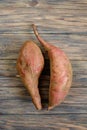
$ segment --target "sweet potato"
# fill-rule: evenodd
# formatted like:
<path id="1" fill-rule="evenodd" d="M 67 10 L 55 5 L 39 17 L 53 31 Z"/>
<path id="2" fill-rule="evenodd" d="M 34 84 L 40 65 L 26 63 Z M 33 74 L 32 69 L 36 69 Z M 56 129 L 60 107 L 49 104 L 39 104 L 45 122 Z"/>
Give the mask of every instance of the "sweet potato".
<path id="1" fill-rule="evenodd" d="M 47 51 L 48 52 L 48 56 L 50 60 L 50 80 L 49 95 L 49 105 L 48 109 L 51 109 L 60 104 L 64 99 L 66 95 L 67 95 L 71 85 L 72 81 L 72 69 L 71 64 L 68 58 L 64 52 L 59 48 L 48 43 L 42 39 L 38 33 L 38 32 L 35 25 L 33 23 L 32 27 L 33 25 L 33 29 L 35 34 L 37 38 Z"/>
<path id="2" fill-rule="evenodd" d="M 29 41 L 25 42 L 20 50 L 18 59 L 17 60 L 17 69 L 24 84 L 31 96 L 34 104 L 36 107 L 36 108 L 40 110 L 42 108 L 40 94 L 39 95 L 38 84 L 38 80 L 44 66 L 44 59 L 41 51 L 39 47 L 32 41 Z"/>

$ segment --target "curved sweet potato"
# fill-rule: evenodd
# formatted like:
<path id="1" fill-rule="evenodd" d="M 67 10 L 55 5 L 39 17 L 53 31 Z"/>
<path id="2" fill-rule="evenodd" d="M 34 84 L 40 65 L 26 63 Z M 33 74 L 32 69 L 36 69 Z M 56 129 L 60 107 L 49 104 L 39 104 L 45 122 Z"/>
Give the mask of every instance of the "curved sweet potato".
<path id="1" fill-rule="evenodd" d="M 65 97 L 68 93 L 70 86 L 71 88 L 72 78 L 72 69 L 71 64 L 67 56 L 66 55 L 61 49 L 46 42 L 40 37 L 38 33 L 35 25 L 33 23 L 32 27 L 33 25 L 33 29 L 36 36 L 40 42 L 48 52 L 48 54 L 50 61 L 50 81 L 49 96 L 49 105 L 48 109 L 51 109 L 58 105 L 63 101 Z"/>
<path id="2" fill-rule="evenodd" d="M 17 62 L 17 69 L 21 77 L 24 84 L 31 96 L 34 104 L 36 107 L 36 108 L 40 110 L 42 108 L 40 94 L 39 95 L 38 84 L 38 80 L 43 68 L 44 64 L 44 59 L 41 51 L 39 47 L 32 41 L 28 41 L 24 43 L 20 51 L 19 56 Z"/>

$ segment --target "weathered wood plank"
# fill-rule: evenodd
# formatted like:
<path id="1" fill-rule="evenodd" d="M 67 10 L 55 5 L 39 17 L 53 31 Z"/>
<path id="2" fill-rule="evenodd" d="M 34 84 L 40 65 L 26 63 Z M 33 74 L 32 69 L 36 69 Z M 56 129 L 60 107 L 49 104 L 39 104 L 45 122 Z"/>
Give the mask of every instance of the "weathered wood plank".
<path id="1" fill-rule="evenodd" d="M 24 101 L 28 100 L 32 100 L 31 99 L 27 91 L 22 84 L 22 86 L 16 84 L 16 87 L 15 85 L 9 86 L 3 87 L 5 86 L 0 86 L 0 99 L 2 100 L 6 100 L 4 99 L 8 100 L 12 100 L 10 99 L 14 100 L 18 99 L 19 100 L 26 100 Z M 87 103 L 87 88 L 84 88 L 82 85 L 82 88 L 77 88 L 71 87 L 70 91 L 69 91 L 68 95 L 64 101 L 64 103 L 71 103 L 69 104 L 76 103 Z M 40 92 L 42 99 L 47 101 L 48 99 L 48 89 L 49 85 L 41 85 L 39 86 Z M 13 84 L 15 84 L 14 81 Z M 9 84 L 11 83 L 6 83 Z"/>
<path id="2" fill-rule="evenodd" d="M 29 31 L 29 27 L 32 22 L 36 23 L 38 26 L 42 26 L 45 28 L 44 34 L 45 32 L 46 34 L 49 29 L 51 33 L 58 32 L 63 32 L 61 33 L 68 32 L 74 33 L 78 32 L 85 33 L 86 35 L 87 31 L 87 27 L 86 29 L 87 23 L 87 15 L 86 11 L 87 7 L 87 3 L 86 0 L 84 0 L 81 2 L 77 1 L 79 0 L 73 1 L 52 1 L 47 0 L 37 1 L 32 1 L 28 0 L 24 1 L 25 0 L 19 2 L 16 0 L 15 2 L 11 1 L 7 1 L 5 0 L 5 2 L 0 2 L 0 33 L 28 33 Z M 46 31 L 46 27 L 47 29 Z"/>
<path id="3" fill-rule="evenodd" d="M 22 81 L 21 83 L 20 78 L 17 78 L 18 72 L 17 74 L 16 65 L 16 60 L 0 60 L 0 77 L 1 75 L 0 80 L 0 86 L 22 86 Z M 71 61 L 73 69 L 73 81 L 72 86 L 75 87 L 83 87 L 81 86 L 86 87 L 87 85 L 87 61 L 78 61 L 72 60 L 74 61 Z M 41 79 L 42 78 L 40 81 L 40 84 L 45 84 L 47 87 L 49 83 L 49 77 L 50 79 L 49 75 L 50 73 L 49 66 L 49 62 L 50 61 L 46 60 L 45 67 L 42 73 Z M 12 77 L 14 78 L 11 78 Z"/>
<path id="4" fill-rule="evenodd" d="M 20 78 L 18 77 L 0 77 L 0 86 L 5 87 L 10 86 L 14 87 L 15 86 L 23 86 L 23 84 Z M 73 78 L 72 86 L 76 88 L 82 88 L 80 87 L 85 88 L 87 87 L 87 75 L 82 74 L 84 75 L 80 75 L 78 72 L 78 75 L 74 75 Z M 48 86 L 50 81 L 50 77 L 47 75 L 41 75 L 39 85 L 42 86 L 47 87 Z"/>
<path id="5" fill-rule="evenodd" d="M 65 35 L 60 35 L 60 36 L 57 34 L 52 34 L 46 35 L 47 34 L 43 35 L 43 37 L 46 41 L 51 43 L 55 45 L 55 46 L 59 46 L 60 48 L 64 50 L 69 57 L 70 59 L 75 60 L 87 60 L 87 40 L 86 36 L 75 35 L 73 36 L 74 35 L 69 36 Z M 36 41 L 39 46 L 40 46 L 39 42 L 36 39 L 34 35 L 35 34 L 30 35 L 26 34 L 27 35 L 20 34 L 22 35 L 17 34 L 13 35 L 15 34 L 8 34 L 4 35 L 0 35 L 1 42 L 0 43 L 0 59 L 17 59 L 18 54 L 20 49 L 23 44 L 23 42 L 29 39 L 30 41 L 30 39 L 34 39 L 34 41 Z M 42 48 L 44 54 L 47 59 L 47 55 L 44 49 Z"/>
<path id="6" fill-rule="evenodd" d="M 15 114 L 13 115 L 22 114 L 20 115 L 27 114 L 34 114 L 32 115 L 36 114 L 40 114 L 39 115 L 43 114 L 47 115 L 50 114 L 50 115 L 54 114 L 58 115 L 56 114 L 67 114 L 65 113 L 69 114 L 73 114 L 77 113 L 75 114 L 81 113 L 79 114 L 83 113 L 81 114 L 87 114 L 87 104 L 85 103 L 75 103 L 77 102 L 71 103 L 63 103 L 58 106 L 52 110 L 51 111 L 47 111 L 48 102 L 47 104 L 47 102 L 43 102 L 43 107 L 44 107 L 42 111 L 40 111 L 36 110 L 36 109 L 31 101 L 27 99 L 28 100 L 19 99 L 21 100 L 16 99 L 14 100 L 10 100 L 6 99 L 8 100 L 0 100 L 0 113 L 1 115 L 6 114 Z M 87 97 L 86 100 L 87 102 Z"/>
<path id="7" fill-rule="evenodd" d="M 16 129 L 18 130 L 22 129 L 29 130 L 45 130 L 43 129 L 50 130 L 87 130 L 87 115 L 85 114 L 73 114 L 73 117 L 72 114 L 66 114 L 60 115 L 60 114 L 58 115 L 41 115 L 37 116 L 33 115 L 1 115 L 0 118 L 0 129 L 3 130 L 12 130 Z"/>
<path id="8" fill-rule="evenodd" d="M 65 16 L 63 16 L 61 17 L 61 16 L 58 18 L 58 16 L 55 16 L 55 17 L 54 16 L 51 18 L 48 17 L 47 19 L 45 19 L 45 22 L 43 20 L 41 20 L 41 17 L 40 18 L 37 18 L 37 16 L 36 16 L 36 18 L 33 19 L 33 21 L 32 20 L 30 20 L 30 17 L 29 20 L 23 22 L 23 19 L 27 19 L 28 18 L 28 16 L 25 17 L 25 15 L 23 16 L 20 15 L 20 17 L 19 18 L 21 19 L 19 21 L 22 21 L 22 23 L 19 22 L 17 22 L 17 20 L 16 20 L 16 23 L 15 20 L 11 20 L 11 18 L 8 17 L 8 19 L 7 20 L 9 21 L 9 23 L 5 23 L 6 20 L 5 20 L 2 18 L 2 20 L 1 19 L 2 23 L 0 23 L 0 34 L 28 34 L 28 33 L 32 33 L 31 25 L 32 23 L 35 23 L 38 27 L 39 28 L 38 30 L 39 30 L 39 33 L 49 34 L 49 33 L 58 33 L 58 34 L 65 34 L 66 33 L 66 34 L 82 34 L 82 35 L 85 34 L 86 35 L 87 34 L 87 28 L 86 27 L 87 25 L 86 24 L 87 19 L 84 17 L 84 18 L 82 18 L 82 21 L 78 23 L 78 22 L 76 22 L 78 24 L 74 25 L 72 23 L 76 23 L 74 21 L 76 21 L 76 19 L 79 19 L 79 21 L 80 21 L 80 18 L 81 16 L 78 17 L 77 15 L 76 18 L 72 18 L 72 15 L 71 18 L 68 18 L 68 16 L 66 16 L 66 18 L 64 18 Z M 12 16 L 15 17 L 15 19 L 16 19 L 17 15 L 16 16 Z M 83 25 L 79 25 L 82 22 Z M 49 25 L 48 22 L 51 21 Z M 6 18 L 6 16 L 2 16 Z M 23 17 L 23 19 L 21 18 L 20 17 Z M 71 25 L 68 24 L 71 23 Z M 58 13 L 57 15 L 59 15 Z M 54 19 L 54 21 L 52 19 Z M 57 20 L 55 20 L 56 18 Z M 10 20 L 12 21 L 10 22 Z M 85 21 L 85 23 L 83 23 Z M 67 22 L 70 21 L 70 22 Z M 44 16 L 44 17 L 46 17 Z M 56 23 L 54 24 L 54 23 Z M 29 15 L 29 14 L 28 14 Z M 37 15 L 37 14 L 36 15 Z M 53 14 L 54 15 L 54 14 Z M 61 14 L 60 14 L 61 15 Z M 31 16 L 30 16 L 31 17 Z M 25 17 L 25 18 L 24 17 Z M 63 19 L 63 20 L 62 20 Z M 56 21 L 56 22 L 55 22 Z M 83 21 L 83 22 L 82 22 Z M 79 25 L 79 26 L 78 25 Z"/>
<path id="9" fill-rule="evenodd" d="M 17 8 L 29 7 L 36 6 L 36 9 L 37 8 L 43 7 L 44 8 L 51 6 L 54 8 L 52 9 L 56 9 L 57 8 L 58 9 L 59 7 L 59 10 L 61 5 L 62 7 L 62 8 L 66 9 L 66 7 L 71 9 L 72 6 L 73 9 L 78 9 L 76 10 L 81 9 L 81 7 L 86 7 L 87 1 L 85 0 L 82 1 L 82 2 L 78 0 L 75 1 L 71 0 L 66 0 L 68 1 L 62 0 L 63 1 L 59 0 L 58 1 L 56 0 L 40 0 L 42 1 L 38 0 L 40 1 L 34 0 L 35 1 L 28 0 L 24 1 L 26 0 L 21 0 L 23 1 L 19 0 L 19 3 L 17 0 L 9 2 L 11 1 L 7 0 L 4 0 L 2 1 L 4 2 L 0 1 L 0 7 L 5 7 L 3 6 L 7 7 L 11 7 L 10 6 Z M 74 7 L 71 5 L 76 4 Z M 57 6 L 58 3 L 59 6 Z M 62 2 L 62 6 L 61 4 Z M 35 5 L 39 5 L 37 6 Z M 46 6 L 47 5 L 49 6 Z M 77 5 L 77 8 L 76 7 Z"/>
<path id="10" fill-rule="evenodd" d="M 0 22 L 0 34 L 24 34 L 22 35 L 28 34 L 32 34 L 33 32 L 31 26 L 32 23 L 35 23 L 37 25 L 39 33 L 42 34 L 58 34 L 58 35 L 60 34 L 65 35 L 65 34 L 69 35 L 71 34 L 75 35 L 75 34 L 79 35 L 77 34 L 83 35 L 87 35 L 87 31 L 86 27 L 82 26 L 84 27 L 79 27 L 77 28 L 73 26 L 71 29 L 71 26 L 66 25 L 64 26 L 60 25 L 60 24 L 56 25 L 58 27 L 55 27 L 55 25 L 50 25 L 46 24 L 42 22 L 42 24 L 39 22 L 40 23 L 34 22 L 29 21 L 25 23 L 26 22 L 22 23 L 16 23 L 18 22 L 9 23 L 4 24 L 3 22 L 5 21 L 2 22 L 2 25 Z M 61 20 L 57 20 L 61 22 L 60 23 L 63 21 Z M 64 18 L 60 18 L 58 19 L 62 19 Z M 68 26 L 67 27 L 67 28 L 64 27 Z M 77 15 L 76 18 L 78 17 Z M 83 20 L 84 22 L 84 17 Z M 34 21 L 36 21 L 35 19 Z M 74 19 L 73 21 L 75 21 Z"/>

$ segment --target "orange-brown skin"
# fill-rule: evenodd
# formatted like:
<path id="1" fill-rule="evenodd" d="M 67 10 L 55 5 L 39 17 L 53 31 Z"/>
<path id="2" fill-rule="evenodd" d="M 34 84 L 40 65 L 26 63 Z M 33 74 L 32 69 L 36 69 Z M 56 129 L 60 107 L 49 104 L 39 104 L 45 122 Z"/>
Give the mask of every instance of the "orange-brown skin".
<path id="1" fill-rule="evenodd" d="M 71 88 L 72 78 L 72 69 L 71 64 L 67 56 L 66 55 L 61 49 L 46 42 L 40 37 L 38 33 L 35 25 L 33 23 L 32 27 L 33 25 L 33 29 L 36 36 L 40 42 L 48 52 L 48 54 L 50 61 L 50 81 L 49 96 L 49 105 L 48 109 L 51 109 L 58 105 L 63 101 L 65 97 L 68 93 L 70 86 Z"/>
<path id="2" fill-rule="evenodd" d="M 31 96 L 34 104 L 35 106 L 38 110 L 42 109 L 41 100 L 38 88 L 38 80 L 44 66 L 44 59 L 41 51 L 39 47 L 32 41 L 28 41 L 26 42 L 25 42 L 20 50 L 18 59 L 17 60 L 17 69 L 21 77 L 24 84 Z"/>

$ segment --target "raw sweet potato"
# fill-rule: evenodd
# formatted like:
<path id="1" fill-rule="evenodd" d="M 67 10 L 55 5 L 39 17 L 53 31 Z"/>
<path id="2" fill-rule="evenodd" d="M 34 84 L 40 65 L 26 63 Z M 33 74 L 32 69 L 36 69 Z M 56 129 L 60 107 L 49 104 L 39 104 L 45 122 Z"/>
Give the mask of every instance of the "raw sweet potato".
<path id="1" fill-rule="evenodd" d="M 33 25 L 33 29 L 36 36 L 40 42 L 44 47 L 47 50 L 50 61 L 50 80 L 49 95 L 49 105 L 48 109 L 51 109 L 60 104 L 64 99 L 66 95 L 67 95 L 72 82 L 72 69 L 71 64 L 68 58 L 64 52 L 59 48 L 48 43 L 43 40 L 38 33 L 38 32 L 35 25 L 33 23 L 32 27 Z"/>
<path id="2" fill-rule="evenodd" d="M 17 69 L 21 77 L 24 84 L 31 96 L 34 104 L 36 107 L 36 108 L 40 110 L 42 108 L 40 94 L 39 95 L 38 84 L 38 80 L 43 68 L 44 64 L 44 59 L 41 51 L 39 47 L 32 41 L 28 41 L 24 43 L 20 51 L 19 56 L 17 62 Z"/>

